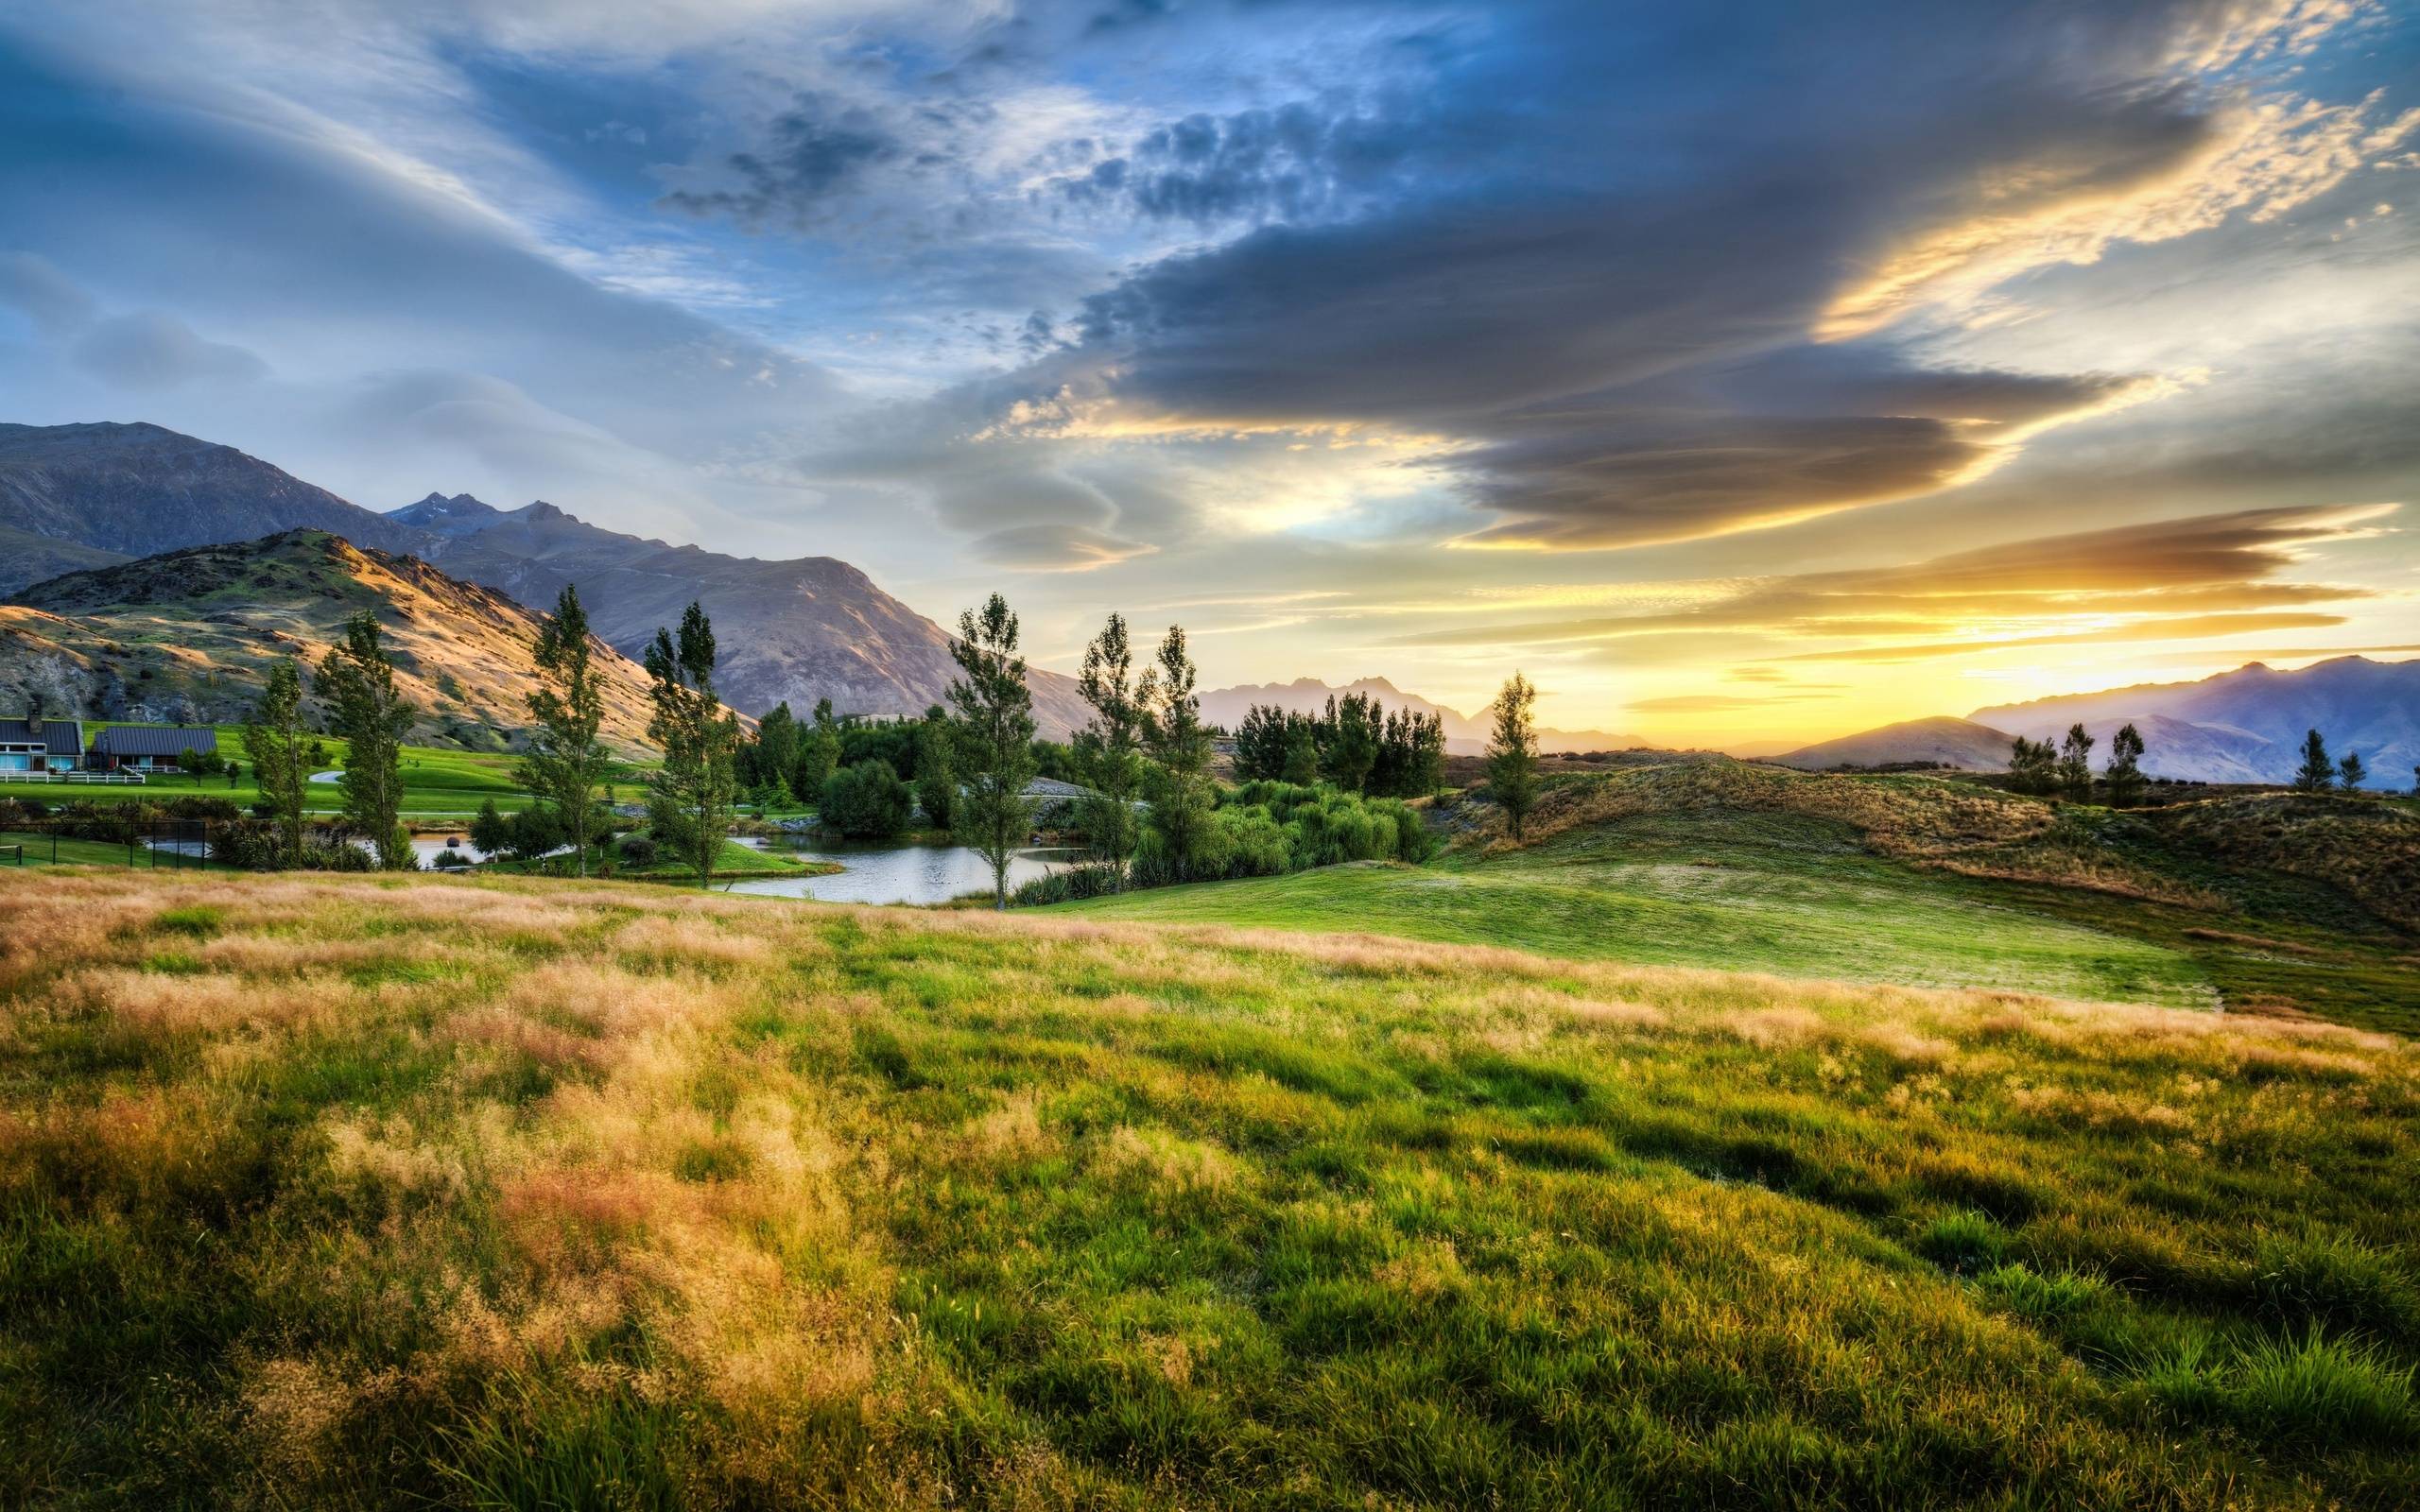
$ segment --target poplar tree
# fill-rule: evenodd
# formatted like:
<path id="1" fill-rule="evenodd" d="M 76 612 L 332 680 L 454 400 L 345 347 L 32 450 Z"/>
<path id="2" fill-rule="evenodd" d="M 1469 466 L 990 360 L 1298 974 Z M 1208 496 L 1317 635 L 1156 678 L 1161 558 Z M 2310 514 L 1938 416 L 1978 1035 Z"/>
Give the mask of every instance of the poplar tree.
<path id="1" fill-rule="evenodd" d="M 1023 792 L 1037 771 L 1032 747 L 1035 730 L 1025 660 L 1017 653 L 1019 625 L 1001 595 L 994 593 L 980 611 L 964 610 L 950 652 L 965 676 L 951 682 L 947 696 L 955 713 L 956 757 L 964 786 L 957 804 L 956 827 L 960 839 L 982 854 L 994 873 L 995 909 L 1007 907 L 1006 876 L 1014 852 L 1030 835 L 1034 806 Z"/>
<path id="2" fill-rule="evenodd" d="M 1537 748 L 1532 712 L 1537 690 L 1517 671 L 1503 686 L 1493 707 L 1493 729 L 1485 758 L 1490 792 L 1507 814 L 1513 840 L 1523 838 L 1526 819 L 1538 795 Z"/>
<path id="3" fill-rule="evenodd" d="M 244 730 L 244 743 L 252 762 L 255 782 L 278 832 L 280 851 L 285 866 L 299 868 L 302 860 L 305 795 L 310 770 L 306 732 L 301 719 L 302 679 L 299 665 L 288 657 L 271 666 L 262 696 Z"/>
<path id="4" fill-rule="evenodd" d="M 713 865 L 734 817 L 736 789 L 735 760 L 739 735 L 736 718 L 724 711 L 712 682 L 717 651 L 710 621 L 695 600 L 684 611 L 677 636 L 661 626 L 643 661 L 651 679 L 653 713 L 648 733 L 664 751 L 664 763 L 650 783 L 650 826 L 659 841 L 689 852 L 697 864 L 701 889 L 710 885 Z"/>
<path id="5" fill-rule="evenodd" d="M 595 796 L 611 773 L 611 755 L 596 739 L 603 714 L 601 679 L 594 664 L 588 622 L 575 585 L 562 588 L 554 613 L 543 626 L 534 646 L 534 660 L 543 683 L 527 700 L 538 725 L 519 771 L 523 783 L 557 808 L 574 851 L 577 874 L 585 877 L 589 848 L 596 826 Z"/>
<path id="6" fill-rule="evenodd" d="M 1111 864 L 1121 883 L 1136 839 L 1135 803 L 1143 780 L 1142 735 L 1147 714 L 1132 676 L 1132 655 L 1125 620 L 1113 611 L 1100 633 L 1088 644 L 1079 679 L 1079 691 L 1094 711 L 1093 718 L 1074 738 L 1075 757 L 1094 793 L 1080 803 L 1082 827 L 1093 849 Z"/>
<path id="7" fill-rule="evenodd" d="M 1163 843 L 1174 875 L 1180 880 L 1190 876 L 1204 849 L 1214 805 L 1207 774 L 1213 746 L 1208 730 L 1201 724 L 1196 689 L 1197 674 L 1182 627 L 1171 626 L 1140 685 L 1139 697 L 1148 713 L 1143 740 L 1155 766 L 1151 776 L 1150 823 Z"/>
<path id="8" fill-rule="evenodd" d="M 339 782 L 347 820 L 372 842 L 382 869 L 413 869 L 417 864 L 409 839 L 399 822 L 403 789 L 400 750 L 417 712 L 395 686 L 392 665 L 382 646 L 382 632 L 373 613 L 364 610 L 346 620 L 343 642 L 324 655 L 318 673 L 319 687 L 336 732 L 349 743 Z"/>

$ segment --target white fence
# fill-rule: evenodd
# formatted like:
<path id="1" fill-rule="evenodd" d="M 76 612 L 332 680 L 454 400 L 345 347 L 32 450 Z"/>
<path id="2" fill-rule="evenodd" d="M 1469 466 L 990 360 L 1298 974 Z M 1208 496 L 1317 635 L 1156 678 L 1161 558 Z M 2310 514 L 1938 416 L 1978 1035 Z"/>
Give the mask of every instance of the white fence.
<path id="1" fill-rule="evenodd" d="M 63 771 L 46 770 L 42 772 L 10 773 L 1 780 L 54 782 L 142 785 L 147 780 L 141 771 L 92 771 L 73 770 Z"/>

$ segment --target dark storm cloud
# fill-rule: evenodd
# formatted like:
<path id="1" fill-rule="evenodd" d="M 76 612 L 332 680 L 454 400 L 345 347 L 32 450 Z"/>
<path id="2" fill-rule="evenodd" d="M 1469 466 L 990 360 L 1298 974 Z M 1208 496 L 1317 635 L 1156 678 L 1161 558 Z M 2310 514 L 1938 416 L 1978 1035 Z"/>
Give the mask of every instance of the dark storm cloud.
<path id="1" fill-rule="evenodd" d="M 1499 5 L 1468 47 L 1443 56 L 1418 88 L 1394 83 L 1352 115 L 1305 106 L 1169 121 L 1071 189 L 1152 216 L 1269 221 L 1226 244 L 1154 264 L 1085 302 L 1080 327 L 1122 407 L 1157 422 L 1265 426 L 1375 425 L 1443 437 L 1490 543 L 1590 548 L 1684 539 L 1929 491 L 1977 473 L 2027 431 L 2125 398 L 2141 374 L 1940 371 L 1883 336 L 1838 347 L 1814 339 L 1876 328 L 1924 282 L 1989 259 L 1988 228 L 2114 199 L 2176 179 L 2214 148 L 2223 101 L 2178 75 L 2177 59 L 2207 51 L 2235 10 L 2214 0 L 1973 16 L 1944 28 L 1910 6 L 1752 7 L 1697 18 L 1659 8 Z M 1942 242 L 1894 265 L 1892 254 L 1929 227 Z"/>

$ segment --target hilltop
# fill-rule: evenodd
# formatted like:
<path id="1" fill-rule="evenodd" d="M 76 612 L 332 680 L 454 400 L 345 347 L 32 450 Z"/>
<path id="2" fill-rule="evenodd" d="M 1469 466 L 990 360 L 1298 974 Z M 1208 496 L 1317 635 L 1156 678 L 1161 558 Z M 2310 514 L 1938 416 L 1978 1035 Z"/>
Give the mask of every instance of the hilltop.
<path id="1" fill-rule="evenodd" d="M 527 609 L 496 592 L 457 579 L 414 558 L 363 549 L 326 532 L 301 529 L 245 542 L 194 547 L 46 580 L 0 606 L 0 706 L 19 708 L 38 690 L 53 710 L 112 719 L 235 724 L 250 715 L 270 662 L 290 655 L 312 666 L 341 633 L 342 620 L 365 608 L 378 614 L 405 695 L 420 707 L 413 740 L 476 749 L 502 748 L 529 720 L 525 696 L 539 684 L 530 651 L 540 622 Z M 648 681 L 642 668 L 600 642 L 596 646 L 606 682 L 606 740 L 627 750 L 645 747 Z"/>
<path id="2" fill-rule="evenodd" d="M 1954 768 L 1979 771 L 2005 770 L 2012 743 L 2007 732 L 1973 722 L 1943 715 L 1894 724 L 1766 758 L 1776 765 L 1810 770 L 1845 766 L 1874 767 L 1932 762 Z"/>

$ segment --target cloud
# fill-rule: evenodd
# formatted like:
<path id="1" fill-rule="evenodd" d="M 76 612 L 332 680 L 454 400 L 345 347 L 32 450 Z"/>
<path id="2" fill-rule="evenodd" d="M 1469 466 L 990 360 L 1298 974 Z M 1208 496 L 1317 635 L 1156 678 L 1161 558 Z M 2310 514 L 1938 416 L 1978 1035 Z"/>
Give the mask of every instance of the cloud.
<path id="1" fill-rule="evenodd" d="M 72 358 L 83 369 L 120 387 L 148 391 L 175 388 L 200 382 L 249 383 L 267 375 L 268 366 L 255 354 L 240 347 L 203 340 L 180 319 L 164 314 L 150 313 L 108 318 L 94 323 L 72 343 Z"/>
<path id="2" fill-rule="evenodd" d="M 801 229 L 812 227 L 829 214 L 836 198 L 875 165 L 902 157 L 906 147 L 864 108 L 837 102 L 810 92 L 802 93 L 766 127 L 767 141 L 760 147 L 728 154 L 723 166 L 736 186 L 667 191 L 661 202 L 698 215 L 726 215 L 753 230 L 778 222 Z"/>
<path id="3" fill-rule="evenodd" d="M 2281 580 L 2317 547 L 2370 539 L 2397 507 L 2376 505 L 2255 510 L 2032 539 L 1881 567 L 1763 578 L 1685 609 L 1528 622 L 1476 624 L 1398 637 L 1393 644 L 1547 645 L 1619 641 L 1680 631 L 1756 630 L 1780 638 L 1890 642 L 1788 656 L 1782 660 L 1891 661 L 1904 648 L 1909 659 L 1996 646 L 2212 636 L 2262 628 L 2313 627 L 2343 623 L 2342 615 L 2286 610 L 2275 606 L 2354 603 L 2373 596 L 2361 586 Z M 1939 636 L 1989 627 L 1995 633 L 1945 641 Z"/>
<path id="4" fill-rule="evenodd" d="M 90 323 L 98 314 L 98 305 L 92 296 L 44 259 L 25 251 L 0 255 L 0 303 L 18 309 L 44 335 L 55 337 L 67 335 Z"/>

